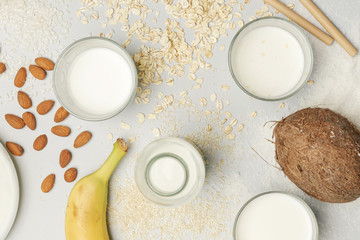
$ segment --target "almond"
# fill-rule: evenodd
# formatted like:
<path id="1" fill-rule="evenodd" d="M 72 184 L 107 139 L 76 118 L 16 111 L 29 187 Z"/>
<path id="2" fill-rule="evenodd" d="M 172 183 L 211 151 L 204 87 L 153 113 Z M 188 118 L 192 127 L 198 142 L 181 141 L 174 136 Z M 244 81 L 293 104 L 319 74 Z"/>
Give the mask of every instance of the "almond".
<path id="1" fill-rule="evenodd" d="M 40 151 L 46 147 L 48 140 L 46 135 L 44 134 L 36 138 L 33 144 L 33 148 L 37 151 Z"/>
<path id="2" fill-rule="evenodd" d="M 54 121 L 57 123 L 61 122 L 67 118 L 69 114 L 65 108 L 61 107 L 56 111 L 54 118 Z"/>
<path id="3" fill-rule="evenodd" d="M 22 67 L 18 70 L 18 71 L 15 77 L 14 81 L 14 85 L 19 88 L 23 87 L 24 83 L 25 84 L 27 76 L 27 73 L 26 68 Z"/>
<path id="4" fill-rule="evenodd" d="M 42 68 L 38 66 L 34 65 L 30 65 L 29 68 L 30 73 L 37 79 L 41 80 L 45 79 L 46 75 L 46 71 Z"/>
<path id="5" fill-rule="evenodd" d="M 70 135 L 71 131 L 71 129 L 70 128 L 66 126 L 59 125 L 57 126 L 52 127 L 51 132 L 56 135 L 62 137 L 66 137 Z"/>
<path id="6" fill-rule="evenodd" d="M 68 165 L 72 158 L 72 155 L 70 151 L 66 149 L 65 149 L 61 151 L 59 159 L 59 163 L 62 168 L 66 167 Z"/>
<path id="7" fill-rule="evenodd" d="M 39 57 L 35 59 L 36 64 L 45 70 L 50 71 L 54 69 L 55 64 L 50 59 L 42 57 Z"/>
<path id="8" fill-rule="evenodd" d="M 75 148 L 79 148 L 83 146 L 87 143 L 88 143 L 92 136 L 92 135 L 89 131 L 85 131 L 81 133 L 76 137 L 76 138 L 74 142 L 74 146 Z"/>
<path id="9" fill-rule="evenodd" d="M 6 142 L 6 146 L 10 153 L 16 156 L 20 156 L 23 155 L 24 151 L 22 147 L 19 145 L 13 142 Z"/>
<path id="10" fill-rule="evenodd" d="M 4 73 L 6 70 L 6 65 L 4 63 L 0 62 L 0 74 Z"/>
<path id="11" fill-rule="evenodd" d="M 32 102 L 30 98 L 27 93 L 26 93 L 22 91 L 18 91 L 17 97 L 19 104 L 22 108 L 27 109 L 31 107 L 32 106 Z"/>
<path id="12" fill-rule="evenodd" d="M 27 112 L 23 113 L 22 117 L 24 122 L 29 129 L 34 130 L 35 130 L 36 126 L 36 120 L 35 116 L 31 113 L 30 112 Z"/>
<path id="13" fill-rule="evenodd" d="M 67 170 L 64 174 L 64 178 L 66 182 L 72 182 L 76 179 L 77 175 L 77 169 L 75 168 L 71 168 Z"/>
<path id="14" fill-rule="evenodd" d="M 19 117 L 15 115 L 11 114 L 5 114 L 5 118 L 9 125 L 16 129 L 22 129 L 25 125 L 25 124 L 22 118 Z"/>
<path id="15" fill-rule="evenodd" d="M 41 102 L 37 107 L 37 112 L 41 115 L 47 114 L 52 108 L 54 104 L 54 101 L 52 100 L 48 100 Z"/>
<path id="16" fill-rule="evenodd" d="M 45 193 L 47 193 L 53 188 L 55 180 L 55 174 L 51 174 L 47 176 L 43 181 L 41 185 L 41 190 Z"/>

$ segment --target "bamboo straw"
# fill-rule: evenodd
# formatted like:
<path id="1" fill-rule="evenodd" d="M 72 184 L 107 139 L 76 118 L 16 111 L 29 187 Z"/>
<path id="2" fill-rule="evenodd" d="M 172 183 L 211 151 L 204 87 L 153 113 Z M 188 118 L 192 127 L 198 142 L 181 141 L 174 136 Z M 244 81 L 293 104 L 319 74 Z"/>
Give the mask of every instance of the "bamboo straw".
<path id="1" fill-rule="evenodd" d="M 336 27 L 324 14 L 311 0 L 299 0 L 318 21 L 327 31 L 347 52 L 350 56 L 354 56 L 356 55 L 358 51 L 349 41 Z"/>
<path id="2" fill-rule="evenodd" d="M 264 0 L 264 3 L 270 5 L 286 16 L 293 21 L 309 32 L 316 37 L 328 45 L 331 45 L 334 40 L 334 39 L 321 30 L 301 16 L 294 11 L 290 9 L 285 5 L 277 0 Z"/>

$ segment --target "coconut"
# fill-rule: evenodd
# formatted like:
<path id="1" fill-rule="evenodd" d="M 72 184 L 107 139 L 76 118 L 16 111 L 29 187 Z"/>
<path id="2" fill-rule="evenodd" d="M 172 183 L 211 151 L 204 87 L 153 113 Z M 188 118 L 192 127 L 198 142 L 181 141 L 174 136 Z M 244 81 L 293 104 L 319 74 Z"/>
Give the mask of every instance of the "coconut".
<path id="1" fill-rule="evenodd" d="M 290 115 L 279 122 L 274 129 L 275 144 L 276 152 L 276 159 L 281 168 L 288 178 L 297 186 L 309 195 L 326 202 L 339 203 L 349 202 L 357 199 L 360 195 L 360 133 L 353 124 L 344 117 L 328 109 L 318 108 L 306 108 Z"/>

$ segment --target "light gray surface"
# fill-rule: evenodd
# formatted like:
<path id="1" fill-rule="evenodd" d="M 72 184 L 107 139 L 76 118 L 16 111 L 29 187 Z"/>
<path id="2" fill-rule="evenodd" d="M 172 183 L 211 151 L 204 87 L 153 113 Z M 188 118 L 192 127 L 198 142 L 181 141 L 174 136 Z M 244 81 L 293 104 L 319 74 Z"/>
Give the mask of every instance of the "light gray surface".
<path id="1" fill-rule="evenodd" d="M 151 104 L 145 105 L 132 104 L 122 113 L 110 120 L 98 123 L 85 122 L 70 116 L 63 124 L 73 127 L 71 137 L 61 139 L 51 134 L 52 118 L 59 104 L 46 116 L 37 117 L 38 127 L 34 133 L 27 129 L 19 131 L 10 128 L 2 118 L 0 122 L 0 139 L 3 143 L 8 140 L 19 142 L 25 149 L 25 156 L 13 158 L 18 171 L 21 195 L 18 217 L 8 239 L 64 239 L 64 219 L 67 197 L 73 185 L 63 182 L 63 171 L 58 164 L 58 155 L 63 148 L 70 148 L 73 153 L 73 160 L 69 166 L 78 168 L 78 179 L 88 174 L 100 166 L 112 148 L 112 143 L 108 139 L 108 133 L 127 138 L 133 136 L 138 137 L 136 143 L 131 145 L 129 156 L 121 162 L 115 172 L 110 193 L 110 216 L 112 239 L 179 239 L 178 235 L 167 232 L 167 228 L 174 227 L 172 223 L 184 222 L 185 239 L 231 239 L 233 221 L 239 209 L 249 198 L 264 191 L 279 190 L 293 193 L 306 201 L 313 209 L 319 221 L 320 240 L 355 240 L 360 238 L 359 200 L 345 204 L 332 204 L 321 202 L 306 195 L 287 179 L 282 172 L 264 162 L 251 148 L 255 149 L 263 158 L 275 164 L 273 145 L 264 139 L 271 138 L 271 126 L 263 127 L 265 122 L 279 119 L 303 107 L 320 105 L 321 104 L 339 111 L 359 125 L 358 108 L 359 74 L 359 56 L 352 59 L 335 42 L 330 48 L 313 37 L 309 37 L 314 49 L 315 63 L 313 78 L 315 82 L 315 86 L 307 86 L 295 96 L 285 101 L 285 108 L 279 109 L 280 102 L 269 103 L 251 99 L 240 90 L 233 81 L 227 67 L 227 48 L 236 31 L 231 31 L 228 37 L 221 37 L 214 50 L 214 56 L 210 59 L 213 69 L 206 71 L 200 70 L 197 75 L 204 78 L 204 84 L 200 90 L 191 90 L 193 83 L 185 77 L 177 79 L 173 88 L 164 84 L 159 86 L 151 85 L 153 91 Z M 144 200 L 137 210 L 123 205 L 133 200 L 123 201 L 118 199 L 130 197 L 118 195 L 124 193 L 127 186 L 133 184 L 133 170 L 136 154 L 154 138 L 151 130 L 154 126 L 163 129 L 163 136 L 188 136 L 195 132 L 199 138 L 189 136 L 201 148 L 208 160 L 206 184 L 197 201 L 206 202 L 212 215 L 199 210 L 197 202 L 184 208 L 206 220 L 201 226 L 200 234 L 192 231 L 183 214 L 171 215 L 170 211 L 153 207 Z M 191 109 L 170 109 L 155 121 L 147 121 L 141 125 L 136 123 L 136 112 L 150 113 L 154 109 L 157 93 L 174 94 L 178 100 L 181 90 L 187 90 L 191 99 L 200 111 L 199 99 L 205 96 L 208 100 L 208 109 L 214 110 L 214 104 L 210 102 L 210 95 L 213 91 L 222 99 L 229 99 L 230 105 L 224 107 L 219 118 L 221 122 L 225 111 L 230 111 L 245 127 L 242 133 L 237 133 L 236 141 L 225 140 L 219 128 L 214 128 L 213 133 L 206 135 L 205 128 L 210 120 L 215 127 L 214 121 L 201 114 L 193 113 Z M 356 0 L 339 2 L 319 0 L 315 1 L 323 10 L 348 37 L 358 48 L 360 35 L 359 22 L 360 3 Z M 83 26 L 75 15 L 75 11 L 81 4 L 75 0 L 70 5 L 68 17 L 72 17 L 72 26 L 67 39 L 62 42 L 64 46 L 91 33 L 95 35 L 103 31 L 100 23 L 93 23 Z M 144 218 L 152 215 L 147 211 L 156 211 L 153 215 L 166 212 L 173 218 L 162 224 L 161 219 L 149 218 L 152 226 L 146 236 L 138 237 L 132 232 L 146 232 L 147 225 L 141 225 L 145 220 L 140 218 L 137 222 L 130 218 L 131 214 L 141 218 L 141 211 Z M 91 130 L 94 137 L 87 146 L 75 151 L 71 147 L 76 134 L 84 130 Z M 32 98 L 35 105 L 43 99 L 55 99 L 53 93 L 42 90 L 50 86 L 51 76 L 44 83 L 34 82 L 35 90 L 39 90 L 39 96 Z M 50 173 L 56 173 L 56 183 L 53 190 L 48 194 L 43 194 L 40 189 L 41 180 Z M 4 97 L 8 92 L 14 90 L 12 82 L 13 75 L 8 74 L 0 76 L 0 95 Z M 33 139 L 43 133 L 48 133 L 49 143 L 45 150 L 38 152 L 32 150 Z M 15 113 L 19 115 L 23 112 L 16 101 L 8 103 L 4 101 L 0 108 L 1 115 L 8 113 Z M 243 10 L 243 18 L 245 22 L 262 6 L 262 1 L 253 1 Z M 166 11 L 160 3 L 156 4 L 149 0 L 149 5 L 161 11 L 158 24 L 167 17 Z M 315 21 L 299 2 L 295 2 L 297 11 L 313 22 Z M 115 32 L 113 39 L 123 43 L 126 35 L 114 26 Z M 135 53 L 142 43 L 135 41 L 128 48 L 131 54 Z M 132 129 L 127 131 L 120 128 L 120 120 L 132 124 Z M 338 78 L 339 73 L 358 80 L 357 83 L 349 79 Z M 225 93 L 220 87 L 224 84 L 230 85 L 231 89 Z M 220 224 L 221 233 L 209 234 Z M 7 51 L 6 42 L 1 42 L 2 54 Z M 37 55 L 35 53 L 24 62 L 28 63 Z M 249 117 L 254 110 L 259 114 L 254 118 Z M 218 142 L 223 147 L 211 150 Z M 225 44 L 225 51 L 218 50 L 221 44 Z M 210 145 L 202 143 L 201 138 L 207 139 Z M 353 97 L 345 99 L 346 91 Z M 118 215 L 130 217 L 127 219 L 119 219 Z M 12 70 L 16 70 L 20 66 L 11 66 Z M 162 234 L 159 227 L 162 227 L 166 233 Z M 124 222 L 129 222 L 129 226 L 124 226 Z M 35 113 L 35 106 L 30 110 Z"/>

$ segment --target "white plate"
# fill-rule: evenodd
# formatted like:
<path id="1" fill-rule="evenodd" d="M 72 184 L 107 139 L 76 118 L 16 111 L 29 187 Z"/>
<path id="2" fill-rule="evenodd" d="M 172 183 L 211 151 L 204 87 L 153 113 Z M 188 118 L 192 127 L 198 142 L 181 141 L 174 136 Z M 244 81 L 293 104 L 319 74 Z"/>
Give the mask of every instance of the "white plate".
<path id="1" fill-rule="evenodd" d="M 4 240 L 8 234 L 13 225 L 17 213 L 19 202 L 19 184 L 17 174 L 11 158 L 6 150 L 0 142 L 0 170 L 1 168 L 0 175 L 1 173 L 0 180 L 0 240 Z M 6 184 L 2 184 L 5 178 L 9 181 Z M 5 212 L 6 217 L 2 218 Z"/>

